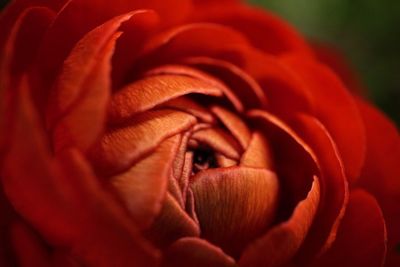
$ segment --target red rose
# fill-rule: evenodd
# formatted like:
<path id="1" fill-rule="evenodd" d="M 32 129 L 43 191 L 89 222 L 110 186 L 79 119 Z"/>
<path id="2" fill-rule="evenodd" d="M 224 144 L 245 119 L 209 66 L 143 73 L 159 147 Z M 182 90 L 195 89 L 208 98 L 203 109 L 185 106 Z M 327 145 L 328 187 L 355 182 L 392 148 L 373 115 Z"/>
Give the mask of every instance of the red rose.
<path id="1" fill-rule="evenodd" d="M 400 266 L 400 138 L 396 127 L 365 101 L 351 95 L 342 80 L 293 29 L 275 16 L 236 1 L 176 0 L 97 0 L 14 0 L 2 13 L 0 19 L 0 111 L 1 215 L 0 266 L 281 266 L 384 266 Z"/>

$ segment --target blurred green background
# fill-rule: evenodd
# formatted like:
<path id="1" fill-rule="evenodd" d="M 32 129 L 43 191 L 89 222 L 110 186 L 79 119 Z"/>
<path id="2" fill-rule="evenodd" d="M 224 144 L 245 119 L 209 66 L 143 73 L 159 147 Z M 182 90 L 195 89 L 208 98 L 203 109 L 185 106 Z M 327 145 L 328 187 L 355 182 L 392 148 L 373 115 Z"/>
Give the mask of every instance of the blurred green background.
<path id="1" fill-rule="evenodd" d="M 387 114 L 400 125 L 400 1 L 395 0 L 275 0 L 249 0 L 254 4 L 265 7 L 275 12 L 295 26 L 298 30 L 310 39 L 328 43 L 339 49 L 349 61 L 352 66 L 359 74 L 368 91 L 369 97 Z"/>
<path id="2" fill-rule="evenodd" d="M 400 125 L 400 1 L 396 0 L 276 0 L 248 0 L 252 3 L 270 9 L 288 21 L 307 37 L 311 39 L 332 44 L 340 50 L 359 74 L 367 89 L 370 97 L 381 109 Z M 7 0 L 0 0 L 0 8 L 6 4 Z"/>

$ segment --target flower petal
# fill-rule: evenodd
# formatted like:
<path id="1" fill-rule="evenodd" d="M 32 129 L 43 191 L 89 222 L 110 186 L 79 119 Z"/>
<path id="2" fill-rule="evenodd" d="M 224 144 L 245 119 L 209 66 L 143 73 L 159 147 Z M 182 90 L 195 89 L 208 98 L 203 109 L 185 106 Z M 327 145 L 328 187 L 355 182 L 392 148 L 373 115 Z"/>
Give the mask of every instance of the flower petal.
<path id="1" fill-rule="evenodd" d="M 145 78 L 135 82 L 118 91 L 114 96 L 111 104 L 110 117 L 111 123 L 118 123 L 132 117 L 135 113 L 139 113 L 150 109 L 156 106 L 181 96 L 194 93 L 215 96 L 222 96 L 222 91 L 217 87 L 212 84 L 196 79 L 190 77 L 174 75 L 159 75 Z"/>
<path id="2" fill-rule="evenodd" d="M 138 11 L 118 16 L 96 28 L 84 36 L 75 46 L 63 64 L 60 75 L 52 89 L 49 101 L 49 105 L 47 111 L 47 120 L 48 128 L 52 129 L 57 122 L 78 102 L 84 97 L 88 95 L 87 91 L 92 91 L 86 88 L 102 64 L 102 60 L 106 61 L 108 66 L 113 52 L 116 40 L 116 35 L 121 24 L 133 18 L 137 15 L 147 11 Z M 110 70 L 105 71 L 103 66 L 100 70 L 105 72 L 101 76 L 110 76 Z M 106 85 L 110 83 L 106 81 Z"/>
<path id="3" fill-rule="evenodd" d="M 218 248 L 204 240 L 197 238 L 191 238 L 189 237 L 180 239 L 174 243 L 166 250 L 163 261 L 161 267 L 184 267 L 188 266 L 195 267 L 202 267 L 206 266 L 211 267 L 233 267 L 237 266 L 234 260 L 228 256 L 219 248 Z"/>
<path id="4" fill-rule="evenodd" d="M 369 104 L 359 99 L 358 104 L 366 127 L 367 141 L 367 152 L 366 161 L 359 180 L 356 186 L 361 186 L 374 195 L 382 209 L 385 218 L 388 234 L 388 252 L 386 260 L 388 267 L 400 266 L 400 254 L 399 250 L 400 240 L 400 166 L 399 162 L 400 156 L 400 137 L 399 132 L 395 125 L 381 113 Z"/>
<path id="5" fill-rule="evenodd" d="M 239 265 L 242 267 L 251 267 L 255 266 L 264 267 L 271 267 L 280 266 L 290 260 L 298 250 L 307 234 L 317 210 L 319 203 L 320 191 L 318 179 L 315 177 L 311 188 L 306 198 L 300 202 L 295 209 L 291 218 L 287 221 L 278 225 L 267 231 L 265 235 L 249 245 L 243 253 L 239 261 Z"/>
<path id="6" fill-rule="evenodd" d="M 278 181 L 276 176 L 273 172 L 261 169 L 256 169 L 241 167 L 230 167 L 232 168 L 210 169 L 200 172 L 193 178 L 193 182 L 190 186 L 194 194 L 196 213 L 200 224 L 203 237 L 222 248 L 231 255 L 237 256 L 246 244 L 264 231 L 274 218 L 278 197 Z"/>
<path id="7" fill-rule="evenodd" d="M 147 232 L 147 236 L 160 247 L 164 248 L 179 239 L 185 237 L 198 237 L 200 234 L 200 229 L 197 223 L 186 213 L 175 199 L 171 194 L 167 193 L 164 201 L 162 209 L 151 228 Z"/>
<path id="8" fill-rule="evenodd" d="M 386 231 L 385 224 L 382 212 L 375 198 L 364 190 L 357 189 L 351 192 L 345 215 L 339 227 L 335 242 L 331 248 L 316 261 L 317 263 L 312 266 L 329 267 L 339 266 L 348 267 L 360 266 L 367 267 L 372 267 L 383 266 L 386 253 Z"/>
<path id="9" fill-rule="evenodd" d="M 319 169 L 321 170 L 321 177 L 320 182 L 321 194 L 320 199 L 321 205 L 316 216 L 315 221 L 305 241 L 302 249 L 298 256 L 300 262 L 307 262 L 318 254 L 320 250 L 323 251 L 330 247 L 335 238 L 339 224 L 343 217 L 348 198 L 348 187 L 343 165 L 339 154 L 335 144 L 332 138 L 324 126 L 316 118 L 303 114 L 299 114 L 291 123 L 296 131 L 311 147 L 317 156 Z"/>
<path id="10" fill-rule="evenodd" d="M 132 216 L 141 228 L 145 228 L 150 225 L 161 208 L 163 199 L 165 198 L 166 189 L 171 167 L 176 154 L 180 139 L 179 135 L 170 138 L 164 141 L 160 145 L 152 154 L 138 162 L 127 171 L 119 175 L 111 177 L 110 181 Z"/>
<path id="11" fill-rule="evenodd" d="M 186 64 L 192 65 L 221 79 L 239 98 L 243 103 L 246 108 L 265 108 L 268 102 L 263 90 L 257 82 L 256 80 L 241 69 L 230 62 L 207 57 L 193 57 L 191 58 L 186 58 L 182 61 Z"/>
<path id="12" fill-rule="evenodd" d="M 0 162 L 7 144 L 11 134 L 13 110 L 15 105 L 16 92 L 24 72 L 28 71 L 31 67 L 31 64 L 37 54 L 37 49 L 48 26 L 54 17 L 54 13 L 49 8 L 36 7 L 27 9 L 21 13 L 11 30 L 8 37 L 5 41 L 5 46 L 0 46 Z"/>
<path id="13" fill-rule="evenodd" d="M 151 111 L 137 115 L 126 125 L 119 128 L 111 129 L 93 149 L 90 153 L 92 161 L 97 172 L 104 176 L 115 174 L 123 171 L 127 169 L 136 161 L 155 150 L 161 143 L 164 140 L 178 133 L 188 130 L 195 124 L 196 120 L 193 116 L 182 112 L 164 109 L 162 110 Z"/>
<path id="14" fill-rule="evenodd" d="M 265 135 L 258 131 L 256 131 L 252 134 L 250 142 L 246 150 L 243 154 L 240 161 L 241 166 L 257 168 L 263 168 L 273 170 L 274 168 L 272 151 L 271 150 L 270 145 Z"/>
<path id="15" fill-rule="evenodd" d="M 307 143 L 289 126 L 281 120 L 273 115 L 263 110 L 250 110 L 248 114 L 250 121 L 255 125 L 257 130 L 262 132 L 268 139 L 272 152 L 274 163 L 274 171 L 278 174 L 280 185 L 280 206 L 278 210 L 278 221 L 287 220 L 291 215 L 298 202 L 304 199 L 309 191 L 310 184 L 314 175 L 319 175 L 318 161 L 315 154 Z"/>
<path id="16" fill-rule="evenodd" d="M 53 132 L 54 146 L 56 151 L 69 147 L 75 147 L 85 152 L 96 142 L 104 130 L 106 122 L 107 109 L 111 91 L 111 86 L 110 75 L 111 69 L 110 62 L 114 49 L 115 43 L 121 33 L 116 33 L 111 39 L 100 54 L 98 59 L 90 73 L 86 78 L 82 85 L 85 89 L 84 93 L 71 109 L 58 121 Z"/>
<path id="17" fill-rule="evenodd" d="M 364 162 L 366 145 L 365 132 L 362 120 L 353 98 L 338 78 L 332 71 L 322 64 L 291 55 L 284 58 L 283 60 L 286 65 L 296 72 L 305 84 L 307 89 L 311 94 L 314 110 L 313 114 L 324 124 L 336 143 L 345 168 L 345 172 L 348 177 L 350 183 L 354 182 L 359 176 L 362 166 Z"/>
<path id="18" fill-rule="evenodd" d="M 304 39 L 287 23 L 271 13 L 267 12 L 266 10 L 254 8 L 247 5 L 231 5 L 222 4 L 218 5 L 209 5 L 197 12 L 195 16 L 195 21 L 207 21 L 225 25 L 233 28 L 241 32 L 251 41 L 252 45 L 270 54 L 278 55 L 287 52 L 294 52 L 308 56 L 312 56 L 312 52 Z"/>
<path id="19" fill-rule="evenodd" d="M 238 142 L 230 135 L 221 129 L 219 128 L 206 128 L 197 131 L 193 133 L 192 138 L 193 139 L 202 143 L 206 144 L 214 150 L 232 159 L 239 159 L 241 154 L 242 150 Z"/>

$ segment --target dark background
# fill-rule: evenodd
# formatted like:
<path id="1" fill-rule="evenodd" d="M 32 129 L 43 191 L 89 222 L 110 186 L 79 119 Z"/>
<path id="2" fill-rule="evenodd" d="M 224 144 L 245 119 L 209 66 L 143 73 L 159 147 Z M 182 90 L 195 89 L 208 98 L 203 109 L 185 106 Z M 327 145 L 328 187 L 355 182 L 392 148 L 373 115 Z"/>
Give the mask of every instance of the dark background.
<path id="1" fill-rule="evenodd" d="M 400 1 L 395 0 L 275 0 L 248 0 L 253 4 L 265 7 L 275 12 L 293 25 L 302 33 L 310 39 L 332 44 L 340 50 L 359 74 L 366 87 L 370 98 L 387 114 L 400 125 Z M 0 8 L 6 4 L 8 0 L 0 0 Z"/>

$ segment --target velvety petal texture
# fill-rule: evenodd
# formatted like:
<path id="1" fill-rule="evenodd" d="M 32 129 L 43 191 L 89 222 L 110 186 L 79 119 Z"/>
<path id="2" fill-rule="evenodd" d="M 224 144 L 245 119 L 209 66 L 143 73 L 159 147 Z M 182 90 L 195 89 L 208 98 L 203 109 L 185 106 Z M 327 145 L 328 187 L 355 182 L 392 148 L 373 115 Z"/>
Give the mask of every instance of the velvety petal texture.
<path id="1" fill-rule="evenodd" d="M 0 13 L 0 266 L 11 267 L 107 267 L 114 266 L 154 267 L 203 266 L 216 267 L 320 267 L 325 266 L 378 267 L 400 267 L 400 139 L 398 129 L 383 115 L 355 93 L 360 86 L 328 50 L 310 43 L 290 25 L 272 13 L 237 0 L 12 0 Z"/>

